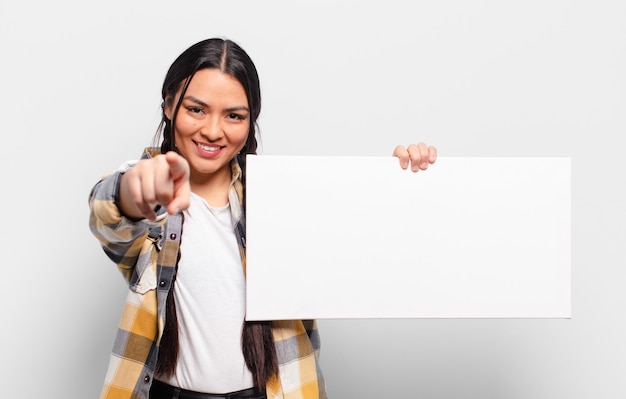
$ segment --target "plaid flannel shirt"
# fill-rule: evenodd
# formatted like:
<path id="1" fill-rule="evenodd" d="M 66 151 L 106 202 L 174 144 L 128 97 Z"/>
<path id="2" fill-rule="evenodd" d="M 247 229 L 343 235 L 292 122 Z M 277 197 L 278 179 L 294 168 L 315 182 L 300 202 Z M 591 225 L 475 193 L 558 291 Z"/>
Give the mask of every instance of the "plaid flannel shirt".
<path id="1" fill-rule="evenodd" d="M 156 221 L 132 221 L 122 216 L 117 204 L 120 176 L 134 164 L 129 162 L 115 172 L 103 177 L 93 188 L 89 196 L 90 216 L 90 229 L 100 242 L 106 255 L 114 262 L 129 284 L 129 288 L 100 399 L 124 398 L 148 399 L 165 322 L 165 302 L 175 276 L 183 219 L 182 214 L 168 215 L 164 209 L 160 210 Z M 319 365 L 320 340 L 315 320 L 272 321 L 272 328 L 279 365 L 279 374 L 267 384 L 268 399 L 326 399 L 325 384 Z M 241 168 L 234 159 L 231 164 L 233 174 L 229 194 L 230 205 L 235 233 L 238 238 L 243 268 L 245 272 L 245 226 L 241 203 L 242 195 Z M 149 158 L 159 152 L 153 148 L 147 148 L 141 158 Z"/>

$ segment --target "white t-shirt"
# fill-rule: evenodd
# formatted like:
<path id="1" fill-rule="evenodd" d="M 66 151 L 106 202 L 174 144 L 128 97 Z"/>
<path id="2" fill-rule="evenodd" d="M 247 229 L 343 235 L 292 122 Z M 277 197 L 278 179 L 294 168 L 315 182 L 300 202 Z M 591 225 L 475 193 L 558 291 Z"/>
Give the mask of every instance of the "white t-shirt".
<path id="1" fill-rule="evenodd" d="M 238 245 L 232 226 L 230 207 L 212 207 L 201 197 L 192 192 L 190 206 L 184 213 L 184 221 L 180 249 L 180 257 L 174 291 L 179 329 L 179 355 L 175 374 L 170 378 L 157 377 L 168 384 L 195 391 L 213 393 L 222 393 L 246 389 L 253 386 L 253 378 L 245 363 L 241 348 L 241 334 L 245 313 L 245 282 Z"/>

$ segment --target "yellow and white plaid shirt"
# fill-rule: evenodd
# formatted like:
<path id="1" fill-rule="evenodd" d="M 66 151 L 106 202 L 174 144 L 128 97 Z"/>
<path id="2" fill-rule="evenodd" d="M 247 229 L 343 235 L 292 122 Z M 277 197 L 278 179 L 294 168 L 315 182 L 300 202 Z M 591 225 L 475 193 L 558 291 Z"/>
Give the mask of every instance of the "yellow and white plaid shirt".
<path id="1" fill-rule="evenodd" d="M 122 216 L 117 204 L 120 176 L 133 165 L 129 163 L 115 172 L 102 178 L 93 188 L 89 196 L 90 216 L 90 229 L 100 242 L 105 253 L 116 265 L 130 285 L 100 399 L 148 399 L 165 322 L 165 302 L 175 276 L 183 219 L 182 214 L 170 215 L 160 209 L 157 221 L 132 221 Z M 272 328 L 279 365 L 279 373 L 267 386 L 267 399 L 326 399 L 325 383 L 319 365 L 320 340 L 315 320 L 272 321 Z M 230 165 L 233 172 L 229 195 L 235 233 L 238 238 L 242 262 L 245 272 L 245 222 L 241 205 L 242 197 L 241 169 L 235 159 Z M 142 158 L 154 156 L 158 151 L 152 147 L 144 151 Z"/>

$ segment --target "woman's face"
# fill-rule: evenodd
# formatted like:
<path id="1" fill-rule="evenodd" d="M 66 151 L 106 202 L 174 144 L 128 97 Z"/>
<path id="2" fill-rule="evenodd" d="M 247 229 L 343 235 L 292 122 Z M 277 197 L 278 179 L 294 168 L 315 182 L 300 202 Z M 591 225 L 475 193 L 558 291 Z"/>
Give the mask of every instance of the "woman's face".
<path id="1" fill-rule="evenodd" d="M 176 117 L 175 142 L 179 152 L 189 163 L 191 170 L 191 179 L 198 178 L 204 178 L 223 173 L 230 175 L 230 162 L 244 146 L 248 136 L 250 113 L 246 94 L 242 85 L 234 77 L 213 68 L 198 70 L 191 80 L 189 84 Z M 180 90 L 174 98 L 167 102 L 165 109 L 166 116 L 171 120 L 173 110 L 180 95 Z"/>

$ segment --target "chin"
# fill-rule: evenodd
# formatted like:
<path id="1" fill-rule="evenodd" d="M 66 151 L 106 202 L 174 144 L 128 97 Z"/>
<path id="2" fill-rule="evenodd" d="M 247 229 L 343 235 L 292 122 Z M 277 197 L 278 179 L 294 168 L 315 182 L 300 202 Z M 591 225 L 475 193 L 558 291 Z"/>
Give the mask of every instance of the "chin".
<path id="1" fill-rule="evenodd" d="M 210 175 L 215 174 L 221 171 L 228 169 L 228 174 L 230 174 L 230 160 L 224 164 L 214 165 L 208 165 L 204 164 L 197 165 L 193 165 L 192 168 L 197 174 L 206 175 Z"/>

